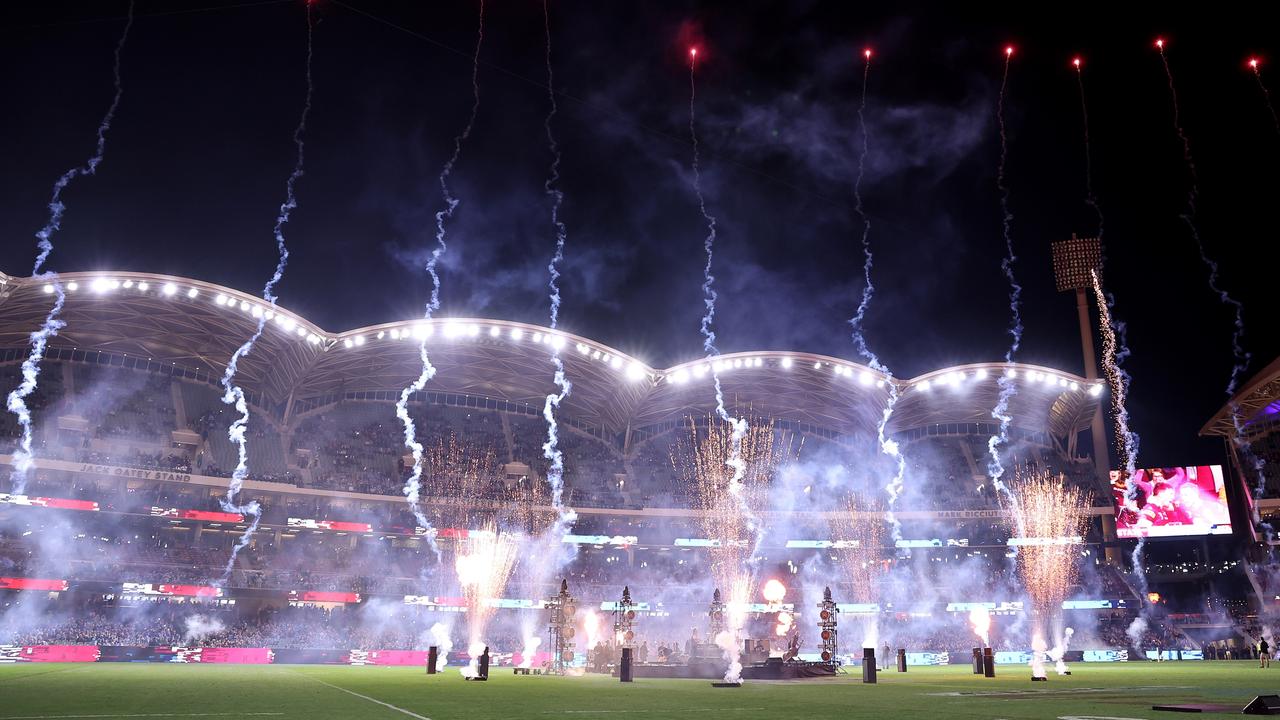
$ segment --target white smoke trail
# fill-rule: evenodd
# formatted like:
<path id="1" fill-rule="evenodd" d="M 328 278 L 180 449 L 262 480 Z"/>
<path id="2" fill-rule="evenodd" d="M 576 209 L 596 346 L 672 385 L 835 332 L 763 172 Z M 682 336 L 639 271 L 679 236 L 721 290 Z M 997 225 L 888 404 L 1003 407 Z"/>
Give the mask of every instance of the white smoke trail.
<path id="1" fill-rule="evenodd" d="M 1065 654 L 1068 648 L 1070 640 L 1074 633 L 1073 628 L 1068 627 L 1063 630 L 1062 634 L 1054 648 L 1049 651 L 1049 656 L 1055 663 L 1055 668 L 1059 675 L 1064 675 L 1068 673 L 1068 669 L 1064 659 Z"/>
<path id="2" fill-rule="evenodd" d="M 558 215 L 565 195 L 558 187 L 560 165 L 562 156 L 552 128 L 552 122 L 558 110 L 554 87 L 553 67 L 551 57 L 551 35 L 548 2 L 544 0 L 545 55 L 549 109 L 544 124 L 549 149 L 553 157 L 544 187 L 546 193 L 552 200 L 551 221 L 556 233 L 555 251 L 548 265 L 550 300 L 550 329 L 557 330 L 561 298 L 558 282 L 560 276 L 559 263 L 563 261 L 568 228 Z M 550 462 L 547 478 L 551 488 L 551 502 L 557 513 L 557 521 L 552 531 L 554 535 L 563 535 L 568 526 L 575 518 L 575 514 L 563 505 L 563 483 L 564 463 L 563 454 L 558 445 L 558 429 L 555 412 L 573 388 L 566 375 L 560 352 L 562 338 L 553 332 L 551 340 L 551 357 L 555 370 L 553 379 L 560 392 L 547 394 L 542 413 L 547 423 L 547 439 L 542 447 L 545 458 Z"/>
<path id="3" fill-rule="evenodd" d="M 869 134 L 865 119 L 871 53 L 868 49 L 864 54 L 865 60 L 861 93 L 857 114 L 861 138 L 861 148 L 857 160 L 857 172 L 853 189 L 856 212 L 862 223 L 861 243 L 863 252 L 864 289 L 856 313 L 848 322 L 852 329 L 852 338 L 858 352 L 867 362 L 868 366 L 885 377 L 881 382 L 888 385 L 888 397 L 877 428 L 877 441 L 881 451 L 895 462 L 895 473 L 885 488 L 889 498 L 885 515 L 895 541 L 902 539 L 901 526 L 894 511 L 895 505 L 903 490 L 906 462 L 897 442 L 887 437 L 886 430 L 900 396 L 900 390 L 892 378 L 888 368 L 869 347 L 863 331 L 863 323 L 875 291 L 872 275 L 874 257 L 870 245 L 871 222 L 864 209 L 861 186 L 865 173 L 865 163 L 869 150 Z"/>
<path id="4" fill-rule="evenodd" d="M 714 278 L 712 267 L 716 230 L 716 218 L 708 212 L 701 185 L 699 145 L 696 129 L 696 88 L 695 77 L 696 49 L 692 49 L 690 61 L 690 84 L 689 125 L 692 148 L 693 188 L 708 231 L 703 243 L 705 256 L 703 292 L 705 309 L 701 322 L 704 352 L 710 362 L 715 392 L 717 417 L 731 426 L 730 452 L 725 464 L 733 470 L 728 489 L 747 528 L 754 538 L 753 549 L 758 545 L 762 537 L 754 514 L 749 506 L 744 490 L 746 463 L 742 456 L 742 441 L 749 429 L 747 420 L 730 414 L 725 405 L 717 358 L 721 355 L 715 344 L 716 334 L 712 328 L 718 296 L 714 288 Z M 729 651 L 730 665 L 725 677 L 725 682 L 741 682 L 741 663 L 737 661 L 737 651 Z M 730 613 L 731 627 L 722 635 L 729 635 L 736 645 L 738 634 L 745 622 L 745 613 Z M 742 568 L 742 572 L 749 572 L 748 568 Z"/>
<path id="5" fill-rule="evenodd" d="M 1255 470 L 1255 498 L 1261 498 L 1265 488 L 1264 461 L 1252 452 L 1251 444 L 1244 433 L 1244 419 L 1234 398 L 1243 374 L 1247 370 L 1251 360 L 1251 354 L 1244 349 L 1243 342 L 1245 331 L 1243 303 L 1231 296 L 1221 285 L 1218 262 L 1209 256 L 1200 235 L 1196 219 L 1198 208 L 1198 174 L 1192 153 L 1189 139 L 1181 123 L 1180 112 L 1175 83 L 1162 41 L 1158 41 L 1157 45 L 1167 79 L 1171 102 L 1174 128 L 1183 148 L 1183 158 L 1189 177 L 1185 210 L 1179 216 L 1185 224 L 1195 244 L 1201 261 L 1208 271 L 1208 283 L 1212 292 L 1218 296 L 1221 303 L 1231 309 L 1233 314 L 1232 353 L 1234 361 L 1225 393 L 1229 401 L 1234 434 L 1233 441 L 1243 457 Z M 1270 527 L 1263 525 L 1264 531 L 1270 536 Z"/>
<path id="6" fill-rule="evenodd" d="M 239 553 L 251 540 L 261 521 L 261 507 L 255 499 L 243 504 L 237 500 L 248 473 L 248 451 L 246 435 L 250 414 L 243 388 L 233 383 L 240 359 L 248 355 L 263 332 L 269 315 L 265 312 L 258 315 L 256 329 L 249 339 L 236 350 L 230 359 L 220 382 L 224 392 L 221 401 L 234 407 L 238 416 L 228 427 L 228 437 L 237 449 L 237 464 L 230 479 L 227 495 L 219 502 L 224 511 L 246 515 L 253 520 L 235 545 L 225 566 L 220 582 L 225 583 L 230 577 Z M 273 309 L 277 303 L 275 288 L 282 278 L 289 256 L 283 230 L 297 204 L 295 190 L 297 181 L 303 176 L 306 122 L 311 110 L 314 85 L 312 76 L 313 30 L 311 3 L 306 3 L 307 37 L 305 71 L 306 90 L 304 105 L 292 138 L 297 151 L 295 165 L 286 182 L 286 198 L 280 207 L 273 230 L 278 253 L 278 261 L 272 276 L 264 286 L 262 297 Z"/>
<path id="7" fill-rule="evenodd" d="M 1013 216 L 1009 207 L 1009 189 L 1005 181 L 1008 147 L 1005 119 L 1005 104 L 1012 49 L 1008 49 L 999 95 L 997 113 L 1000 141 L 1000 156 L 997 175 L 997 185 L 1002 213 L 1002 234 L 1007 252 L 1001 263 L 1001 268 L 1010 286 L 1010 301 L 1011 321 L 1009 329 L 1011 343 L 1005 355 L 1005 365 L 1011 365 L 1020 346 L 1024 328 L 1020 308 L 1022 286 L 1018 283 L 1013 269 L 1017 258 L 1014 251 L 1012 236 Z M 1007 502 L 1013 507 L 1017 506 L 1017 497 L 1002 480 L 1005 470 L 1000 454 L 1001 447 L 1007 443 L 1012 416 L 1009 412 L 1009 404 L 1017 389 L 1012 368 L 1007 366 L 998 379 L 999 396 L 991 416 L 999 422 L 999 431 L 988 440 L 988 473 L 996 490 L 1005 496 Z M 1019 513 L 1014 512 L 1019 536 L 1025 536 L 1025 530 Z"/>
<path id="8" fill-rule="evenodd" d="M 531 668 L 533 664 L 535 655 L 542 642 L 542 638 L 535 634 L 525 635 L 523 640 L 522 659 L 520 666 L 522 668 Z"/>
<path id="9" fill-rule="evenodd" d="M 438 260 L 447 250 L 445 221 L 451 218 L 460 200 L 453 196 L 448 186 L 448 180 L 461 154 L 463 143 L 470 137 L 478 112 L 480 97 L 478 79 L 480 52 L 484 37 L 484 1 L 479 6 L 479 22 L 471 76 L 473 95 L 473 102 L 467 122 L 461 133 L 454 137 L 454 151 L 441 169 L 439 180 L 445 207 L 436 213 L 436 245 L 425 267 L 432 281 L 431 297 L 425 308 L 424 322 L 414 334 L 420 340 L 419 351 L 422 368 L 417 380 L 402 390 L 396 406 L 396 413 L 404 428 L 404 445 L 411 450 L 413 462 L 411 473 L 406 480 L 402 491 L 417 522 L 424 528 L 429 545 L 439 560 L 440 554 L 433 525 L 420 507 L 421 478 L 423 471 L 423 445 L 417 440 L 415 424 L 408 411 L 408 402 L 414 394 L 421 391 L 437 372 L 428 357 L 427 340 L 433 313 L 440 308 L 440 279 L 437 269 Z"/>
<path id="10" fill-rule="evenodd" d="M 61 175 L 54 184 L 48 207 L 50 214 L 47 222 L 36 234 L 39 251 L 33 267 L 32 278 L 42 280 L 56 297 L 40 328 L 29 335 L 31 350 L 21 367 L 22 382 L 7 395 L 7 410 L 17 417 L 21 432 L 19 444 L 13 453 L 12 470 L 10 477 L 11 490 L 15 495 L 24 493 L 29 473 L 34 463 L 31 413 L 25 401 L 37 388 L 40 367 L 50 339 L 66 325 L 59 317 L 66 301 L 65 289 L 54 272 L 43 271 L 44 264 L 53 250 L 52 238 L 59 229 L 65 208 L 61 195 L 70 182 L 80 176 L 94 175 L 104 156 L 106 137 L 122 97 L 121 56 L 134 20 L 134 1 L 130 0 L 126 25 L 115 47 L 113 68 L 114 92 L 112 101 L 97 129 L 95 152 L 84 165 L 71 168 Z"/>
<path id="11" fill-rule="evenodd" d="M 440 623 L 435 623 L 430 630 L 431 635 L 438 650 L 438 655 L 436 668 L 437 672 L 443 672 L 447 666 L 449 653 L 453 647 L 453 643 L 450 631 L 450 628 Z"/>

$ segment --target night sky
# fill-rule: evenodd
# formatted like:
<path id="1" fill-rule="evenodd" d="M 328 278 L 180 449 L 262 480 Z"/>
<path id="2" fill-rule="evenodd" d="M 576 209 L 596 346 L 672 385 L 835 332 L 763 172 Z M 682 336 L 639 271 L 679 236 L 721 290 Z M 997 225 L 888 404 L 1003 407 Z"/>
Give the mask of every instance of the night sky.
<path id="1" fill-rule="evenodd" d="M 567 239 L 562 326 L 662 366 L 698 356 L 703 224 L 689 186 L 688 46 L 701 47 L 697 81 L 704 187 L 720 228 L 715 267 L 721 301 L 717 323 L 721 350 L 793 349 L 857 358 L 846 325 L 862 293 L 860 231 L 851 195 L 859 142 L 856 113 L 864 47 L 874 47 L 866 116 L 871 137 L 863 199 L 871 217 L 877 291 L 867 321 L 869 343 L 898 376 L 1004 356 L 1009 318 L 995 177 L 999 144 L 994 115 L 1005 44 L 1015 45 L 1008 99 L 1010 201 L 1027 330 L 1019 360 L 1081 371 L 1073 296 L 1054 292 L 1049 242 L 1098 230 L 1085 198 L 1080 102 L 1070 57 L 1083 56 L 1093 139 L 1095 187 L 1106 218 L 1107 278 L 1132 345 L 1132 414 L 1143 443 L 1139 463 L 1170 465 L 1222 460 L 1220 443 L 1196 439 L 1198 428 L 1222 405 L 1231 362 L 1231 314 L 1209 291 L 1205 269 L 1179 216 L 1189 185 L 1154 37 L 1164 36 L 1200 180 L 1200 231 L 1229 291 L 1245 303 L 1252 373 L 1280 354 L 1274 323 L 1274 264 L 1260 258 L 1277 241 L 1280 137 L 1244 59 L 1256 53 L 1280 83 L 1280 49 L 1263 3 L 1197 9 L 1115 12 L 1116 5 L 1024 4 L 1018 9 L 832 2 L 606 3 L 551 0 L 551 20 Z M 124 96 L 97 176 L 75 181 L 50 267 L 56 270 L 139 270 L 183 275 L 258 293 L 276 261 L 271 229 L 294 158 L 291 137 L 303 101 L 306 10 L 301 0 L 265 2 L 138 0 L 136 22 L 123 55 Z M 434 215 L 442 206 L 437 177 L 470 110 L 477 3 L 314 0 L 314 108 L 306 135 L 306 171 L 286 235 L 293 257 L 278 291 L 281 303 L 333 331 L 420 315 L 431 286 L 421 264 L 434 243 Z M 550 159 L 542 124 L 548 109 L 541 3 L 489 1 L 481 52 L 479 117 L 452 179 L 460 204 L 449 231 L 440 314 L 547 322 L 546 271 L 554 240 L 543 184 Z M 113 1 L 9 4 L 0 34 L 0 80 L 6 107 L 0 118 L 0 269 L 28 275 L 53 179 L 91 154 L 96 126 L 111 99 L 111 57 L 128 5 Z"/>

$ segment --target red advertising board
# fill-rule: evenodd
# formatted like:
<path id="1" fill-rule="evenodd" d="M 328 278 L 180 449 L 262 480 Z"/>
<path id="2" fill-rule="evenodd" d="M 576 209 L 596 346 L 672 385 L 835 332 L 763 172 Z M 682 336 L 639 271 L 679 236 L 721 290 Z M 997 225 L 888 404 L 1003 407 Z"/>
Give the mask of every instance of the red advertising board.
<path id="1" fill-rule="evenodd" d="M 90 645 L 39 645 L 37 646 L 22 646 L 19 657 L 19 662 L 96 662 L 99 658 L 100 652 L 98 646 Z"/>
<path id="2" fill-rule="evenodd" d="M 367 523 L 362 523 L 304 518 L 287 518 L 287 527 L 302 529 L 325 530 L 340 532 L 355 532 L 366 533 L 372 531 L 372 526 Z"/>
<path id="3" fill-rule="evenodd" d="M 332 603 L 358 603 L 362 600 L 359 593 L 334 591 L 302 591 L 294 590 L 289 593 L 290 601 L 299 602 Z"/>
<path id="4" fill-rule="evenodd" d="M 28 590 L 58 592 L 69 589 L 67 580 L 0 577 L 0 589 L 19 590 Z"/>
<path id="5" fill-rule="evenodd" d="M 167 584 L 135 583 L 126 582 L 122 584 L 122 592 L 127 595 L 154 595 L 200 597 L 223 597 L 223 589 L 210 586 Z"/>
<path id="6" fill-rule="evenodd" d="M 165 508 L 152 506 L 149 513 L 154 517 L 217 522 L 239 523 L 244 521 L 244 516 L 240 514 L 222 512 L 172 508 Z"/>

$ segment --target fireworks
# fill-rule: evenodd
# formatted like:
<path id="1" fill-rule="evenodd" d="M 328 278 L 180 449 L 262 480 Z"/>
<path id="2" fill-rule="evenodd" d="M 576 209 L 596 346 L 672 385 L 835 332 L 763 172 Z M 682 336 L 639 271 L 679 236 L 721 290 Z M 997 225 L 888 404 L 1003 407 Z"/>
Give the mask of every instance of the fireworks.
<path id="1" fill-rule="evenodd" d="M 492 601 L 501 597 L 514 567 L 520 540 L 512 534 L 499 531 L 494 524 L 482 530 L 474 530 L 456 547 L 455 568 L 466 601 L 469 630 L 468 651 L 471 657 L 470 671 L 474 673 L 478 658 L 484 647 L 484 632 L 488 622 L 494 611 Z"/>
<path id="2" fill-rule="evenodd" d="M 990 635 L 991 617 L 989 611 L 984 607 L 975 607 L 970 612 L 968 617 L 975 634 L 982 642 L 982 647 L 990 647 Z"/>
<path id="3" fill-rule="evenodd" d="M 1067 485 L 1063 477 L 1044 472 L 1018 472 L 1018 502 L 1009 504 L 1006 509 L 1016 519 L 1020 539 L 1035 539 L 1021 546 L 1017 561 L 1018 570 L 1031 601 L 1033 663 L 1033 676 L 1044 677 L 1045 626 L 1057 612 L 1077 574 L 1076 551 L 1073 543 L 1065 540 L 1083 535 L 1086 519 L 1083 511 L 1089 498 L 1079 487 Z"/>
<path id="4" fill-rule="evenodd" d="M 483 526 L 492 520 L 498 511 L 491 499 L 490 485 L 498 475 L 497 453 L 492 446 L 472 445 L 451 433 L 426 449 L 423 465 L 436 495 L 449 498 L 449 502 L 441 504 L 436 514 L 438 522 L 452 527 L 471 528 Z"/>
<path id="5" fill-rule="evenodd" d="M 885 516 L 881 513 L 877 503 L 860 501 L 858 497 L 852 495 L 845 500 L 845 512 L 829 519 L 832 535 L 837 541 L 835 554 L 845 572 L 845 579 L 851 586 L 850 597 L 859 604 L 878 603 L 880 584 L 887 567 L 881 555 L 881 547 L 885 539 Z M 870 613 L 863 618 L 864 628 L 863 647 L 874 647 L 878 642 L 878 613 Z"/>

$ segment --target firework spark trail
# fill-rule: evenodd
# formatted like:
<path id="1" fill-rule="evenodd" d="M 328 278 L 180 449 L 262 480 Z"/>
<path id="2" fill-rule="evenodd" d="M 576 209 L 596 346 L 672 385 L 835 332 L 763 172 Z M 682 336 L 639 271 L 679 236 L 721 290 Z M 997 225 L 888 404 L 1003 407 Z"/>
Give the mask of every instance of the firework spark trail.
<path id="1" fill-rule="evenodd" d="M 899 387 L 890 379 L 890 371 L 870 348 L 864 334 L 863 323 L 875 291 L 872 275 L 874 257 L 870 245 L 871 222 L 864 208 L 861 186 L 865 173 L 865 163 L 869 150 L 869 134 L 865 119 L 869 74 L 872 51 L 864 50 L 864 64 L 861 93 L 857 113 L 861 142 L 856 179 L 853 187 L 855 210 L 862 224 L 861 242 L 864 259 L 863 267 L 864 285 L 862 296 L 854 317 L 848 321 L 852 329 L 852 337 L 859 354 L 866 360 L 869 367 L 885 376 L 888 389 L 888 398 L 877 428 L 877 439 L 881 452 L 894 460 L 896 467 L 895 473 L 885 488 L 889 498 L 885 518 L 890 524 L 892 534 L 895 540 L 901 539 L 901 525 L 894 512 L 895 504 L 902 491 L 906 465 L 905 457 L 900 453 L 898 443 L 887 437 L 886 430 L 900 395 Z"/>
<path id="2" fill-rule="evenodd" d="M 1077 73 L 1077 84 L 1079 92 L 1082 120 L 1085 169 L 1085 182 L 1086 190 L 1085 203 L 1094 210 L 1097 218 L 1099 243 L 1101 243 L 1105 223 L 1103 213 L 1093 188 L 1093 182 L 1091 141 L 1089 119 L 1085 88 L 1083 80 L 1082 61 L 1078 57 L 1073 60 L 1073 65 Z"/>
<path id="3" fill-rule="evenodd" d="M 563 261 L 567 230 L 566 226 L 559 216 L 564 194 L 559 188 L 561 153 L 552 128 L 552 122 L 558 110 L 554 86 L 548 1 L 544 0 L 545 57 L 549 108 L 544 124 L 548 147 L 553 157 L 544 189 L 552 201 L 551 220 L 556 236 L 555 251 L 547 267 L 549 275 L 550 329 L 557 330 L 561 298 L 558 282 L 561 275 L 559 264 Z M 575 516 L 572 510 L 566 509 L 563 503 L 563 477 L 564 467 L 563 454 L 558 445 L 558 429 L 555 412 L 573 388 L 566 375 L 560 352 L 562 341 L 558 334 L 552 333 L 551 358 L 555 369 L 554 381 L 560 392 L 546 395 L 543 412 L 548 428 L 546 442 L 542 445 L 544 456 L 550 463 L 547 475 L 552 494 L 552 504 L 559 515 L 555 533 L 562 534 Z"/>
<path id="4" fill-rule="evenodd" d="M 1011 321 L 1009 329 L 1011 343 L 1005 355 L 1006 364 L 1011 364 L 1020 346 L 1023 330 L 1020 306 L 1022 287 L 1018 282 L 1013 270 L 1017 258 L 1014 252 L 1012 236 L 1012 225 L 1013 217 L 1009 207 L 1009 189 L 1006 183 L 1005 174 L 1008 155 L 1008 142 L 1005 118 L 1005 105 L 1010 67 L 1013 48 L 1007 47 L 1003 74 L 998 98 L 997 113 L 1000 141 L 1000 156 L 997 173 L 997 185 L 1002 213 L 1002 233 L 1007 252 L 1001 263 L 1002 270 L 1010 286 L 1010 299 Z M 1003 480 L 1005 469 L 1000 456 L 1000 448 L 1007 443 L 1012 417 L 1009 411 L 1010 400 L 1018 392 L 1010 367 L 1000 374 L 998 381 L 999 393 L 997 403 L 991 414 L 993 418 L 999 421 L 999 432 L 988 440 L 989 455 L 988 472 L 997 491 L 1001 493 L 1012 506 L 1017 507 L 1017 498 Z M 1015 513 L 1015 517 L 1021 522 L 1020 515 Z M 1024 529 L 1019 525 L 1019 533 Z"/>
<path id="5" fill-rule="evenodd" d="M 268 319 L 268 313 L 264 312 L 258 315 L 255 333 L 232 354 L 220 383 L 224 391 L 222 403 L 234 406 L 238 416 L 228 427 L 228 437 L 237 449 L 237 464 L 230 478 L 227 495 L 219 502 L 224 511 L 246 515 L 252 518 L 250 525 L 233 548 L 220 579 L 224 583 L 229 579 L 239 552 L 250 542 L 260 523 L 261 509 L 257 501 L 241 503 L 236 499 L 248 474 L 248 452 L 246 435 L 250 414 L 243 388 L 233 383 L 240 359 L 249 354 L 262 334 Z M 295 190 L 297 181 L 303 176 L 306 123 L 311 110 L 314 85 L 312 76 L 313 30 L 311 3 L 306 3 L 307 37 L 305 72 L 306 91 L 303 109 L 292 137 L 297 151 L 295 165 L 286 182 L 286 198 L 280 207 L 273 230 L 278 253 L 278 261 L 272 276 L 264 286 L 262 297 L 273 309 L 277 303 L 275 288 L 282 278 L 289 256 L 283 230 L 297 204 Z"/>
<path id="6" fill-rule="evenodd" d="M 59 317 L 66 301 L 65 289 L 54 272 L 42 270 L 53 249 L 52 238 L 59 229 L 65 208 L 62 198 L 63 190 L 77 177 L 95 174 L 104 156 L 106 137 L 122 97 L 121 55 L 133 23 L 134 15 L 134 2 L 130 0 L 126 24 L 115 48 L 113 69 L 114 93 L 112 101 L 97 129 L 95 152 L 84 165 L 69 169 L 58 178 L 54 185 L 48 206 L 50 213 L 47 223 L 36 234 L 39 252 L 33 266 L 32 279 L 45 280 L 47 289 L 55 295 L 54 302 L 40 328 L 29 335 L 31 351 L 21 366 L 22 382 L 7 395 L 7 410 L 17 417 L 21 432 L 18 446 L 13 453 L 13 470 L 10 476 L 11 492 L 21 494 L 25 491 L 28 475 L 34 464 L 31 412 L 25 400 L 36 390 L 40 368 L 49 340 L 66 325 Z"/>
<path id="7" fill-rule="evenodd" d="M 1265 478 L 1261 471 L 1263 462 L 1253 454 L 1244 432 L 1241 410 L 1234 399 L 1243 372 L 1247 369 L 1252 355 L 1243 348 L 1245 329 L 1242 302 L 1232 297 L 1220 284 L 1218 263 L 1207 254 L 1196 220 L 1199 191 L 1198 186 L 1198 174 L 1192 153 L 1189 139 L 1181 123 L 1180 110 L 1174 78 L 1165 52 L 1163 39 L 1158 39 L 1156 44 L 1166 76 L 1171 102 L 1174 128 L 1183 148 L 1183 159 L 1189 175 L 1189 183 L 1185 210 L 1180 215 L 1195 243 L 1201 260 L 1208 271 L 1208 283 L 1212 292 L 1218 295 L 1221 303 L 1232 310 L 1234 317 L 1232 340 L 1233 365 L 1225 393 L 1229 400 L 1231 419 L 1235 435 L 1233 439 L 1236 446 L 1257 470 L 1255 497 L 1261 497 L 1265 487 Z"/>
<path id="8" fill-rule="evenodd" d="M 498 530 L 495 524 L 484 529 L 471 531 L 458 549 L 455 561 L 455 569 L 467 603 L 468 635 L 468 651 L 471 657 L 469 666 L 461 671 L 465 677 L 474 677 L 478 674 L 477 665 L 479 657 L 485 646 L 484 634 L 495 609 L 493 601 L 501 597 L 514 566 L 520 543 L 513 535 Z"/>
<path id="9" fill-rule="evenodd" d="M 396 406 L 396 414 L 404 429 L 404 445 L 411 450 L 413 461 L 412 473 L 406 480 L 402 491 L 416 520 L 424 529 L 428 543 L 439 559 L 440 553 L 432 524 L 419 505 L 423 467 L 423 445 L 417 440 L 416 426 L 408 411 L 408 402 L 415 393 L 420 392 L 435 375 L 436 370 L 429 360 L 427 342 L 431 319 L 440 306 L 440 280 L 437 269 L 439 259 L 447 249 L 445 221 L 451 218 L 459 200 L 452 195 L 448 185 L 448 180 L 461 154 L 463 143 L 470 137 L 478 112 L 480 97 L 478 78 L 480 53 L 484 37 L 484 1 L 480 0 L 479 21 L 471 75 L 473 102 L 467 122 L 460 134 L 455 135 L 453 152 L 442 168 L 439 180 L 445 207 L 436 213 L 436 245 L 425 266 L 432 283 L 430 299 L 425 308 L 424 322 L 415 329 L 414 335 L 420 340 L 419 353 L 422 368 L 417 380 L 402 390 Z"/>
<path id="10" fill-rule="evenodd" d="M 712 327 L 718 295 L 714 288 L 714 276 L 712 272 L 714 245 L 717 238 L 716 218 L 708 212 L 701 184 L 699 144 L 696 128 L 696 91 L 695 72 L 697 48 L 690 50 L 690 75 L 689 127 L 693 153 L 692 162 L 693 186 L 701 213 L 707 225 L 708 233 L 704 240 L 705 261 L 703 290 L 705 311 L 700 323 L 704 350 L 709 360 L 717 357 L 721 354 L 715 344 L 716 335 Z M 727 463 L 733 473 L 728 489 L 738 500 L 749 526 L 755 530 L 755 520 L 745 502 L 742 491 L 746 468 L 741 452 L 742 440 L 749 428 L 745 418 L 735 418 L 726 409 L 717 362 L 712 362 L 711 367 L 715 390 L 717 416 L 732 427 L 731 443 Z"/>
<path id="11" fill-rule="evenodd" d="M 1271 99 L 1270 92 L 1263 80 L 1261 74 L 1260 61 L 1254 57 L 1248 63 L 1251 69 L 1254 74 L 1266 108 L 1271 116 L 1277 133 L 1280 134 L 1280 118 Z"/>

